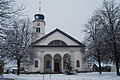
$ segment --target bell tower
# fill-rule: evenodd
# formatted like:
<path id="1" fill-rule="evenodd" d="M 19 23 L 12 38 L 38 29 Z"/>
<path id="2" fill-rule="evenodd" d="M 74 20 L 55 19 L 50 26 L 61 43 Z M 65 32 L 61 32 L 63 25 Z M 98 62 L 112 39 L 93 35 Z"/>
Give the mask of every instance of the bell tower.
<path id="1" fill-rule="evenodd" d="M 44 15 L 42 14 L 35 14 L 34 17 L 35 20 L 33 22 L 32 35 L 32 42 L 36 40 L 41 38 L 41 37 L 45 35 L 45 26 Z"/>

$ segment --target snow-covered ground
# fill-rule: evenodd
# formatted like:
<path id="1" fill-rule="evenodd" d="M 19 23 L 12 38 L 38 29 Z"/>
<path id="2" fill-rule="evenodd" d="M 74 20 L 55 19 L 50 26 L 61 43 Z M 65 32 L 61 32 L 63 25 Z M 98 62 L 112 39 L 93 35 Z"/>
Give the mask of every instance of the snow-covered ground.
<path id="1" fill-rule="evenodd" d="M 9 78 L 17 80 L 120 80 L 120 77 L 115 75 L 117 74 L 113 72 L 107 73 L 109 72 L 105 72 L 101 75 L 98 75 L 100 74 L 93 72 L 95 73 L 79 73 L 76 75 L 72 75 L 58 74 L 50 74 L 52 75 L 48 74 L 43 74 L 45 75 L 41 74 L 25 74 L 27 75 L 23 74 L 22 74 L 19 76 L 12 74 L 4 74 L 4 78 Z"/>

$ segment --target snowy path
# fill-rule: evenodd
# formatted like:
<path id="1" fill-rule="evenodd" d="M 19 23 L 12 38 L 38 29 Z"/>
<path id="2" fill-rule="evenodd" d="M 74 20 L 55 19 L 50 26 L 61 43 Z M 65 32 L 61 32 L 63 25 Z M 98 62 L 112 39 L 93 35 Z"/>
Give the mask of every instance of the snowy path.
<path id="1" fill-rule="evenodd" d="M 11 74 L 5 74 L 4 76 L 5 78 L 9 78 L 17 80 L 120 80 L 120 77 L 116 76 L 116 74 L 114 73 L 109 72 L 111 73 L 104 73 L 101 75 L 100 75 L 97 73 L 80 73 L 76 75 L 72 75 L 58 74 L 51 74 L 51 77 L 49 74 L 45 74 L 43 77 L 43 74 L 30 74 L 26 75 L 22 74 L 19 76 Z"/>

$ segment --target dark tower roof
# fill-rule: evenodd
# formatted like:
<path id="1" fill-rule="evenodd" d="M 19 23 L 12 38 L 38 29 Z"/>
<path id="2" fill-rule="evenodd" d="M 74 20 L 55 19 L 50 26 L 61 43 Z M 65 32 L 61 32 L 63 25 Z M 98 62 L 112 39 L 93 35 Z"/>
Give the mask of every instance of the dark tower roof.
<path id="1" fill-rule="evenodd" d="M 45 18 L 43 14 L 35 14 L 34 16 L 35 20 L 44 20 L 44 18 Z"/>
<path id="2" fill-rule="evenodd" d="M 46 24 L 44 20 L 45 18 L 43 14 L 35 14 L 34 16 L 35 20 L 33 22 L 37 21 L 44 22 L 44 24 Z"/>

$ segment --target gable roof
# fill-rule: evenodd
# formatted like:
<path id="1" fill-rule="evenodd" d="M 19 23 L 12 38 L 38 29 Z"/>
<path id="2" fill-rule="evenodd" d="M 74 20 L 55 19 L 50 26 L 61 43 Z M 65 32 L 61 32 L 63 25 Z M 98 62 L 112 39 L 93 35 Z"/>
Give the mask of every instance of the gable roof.
<path id="1" fill-rule="evenodd" d="M 78 46 L 84 47 L 86 46 L 74 38 L 67 34 L 61 30 L 57 28 L 56 29 L 44 36 L 30 44 L 33 45 L 42 40 L 55 33 L 55 32 L 59 32 L 65 36 L 72 40 L 78 44 L 80 45 Z"/>

